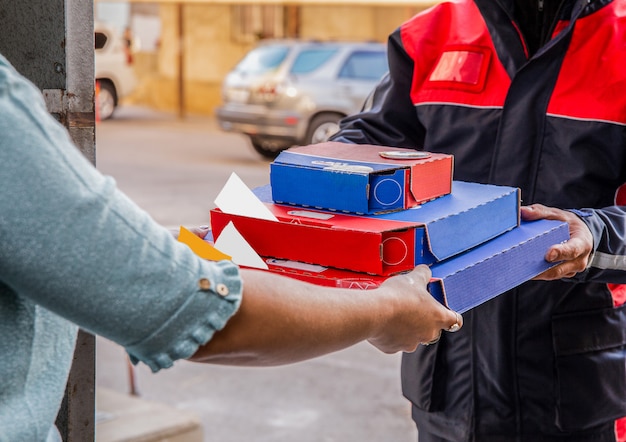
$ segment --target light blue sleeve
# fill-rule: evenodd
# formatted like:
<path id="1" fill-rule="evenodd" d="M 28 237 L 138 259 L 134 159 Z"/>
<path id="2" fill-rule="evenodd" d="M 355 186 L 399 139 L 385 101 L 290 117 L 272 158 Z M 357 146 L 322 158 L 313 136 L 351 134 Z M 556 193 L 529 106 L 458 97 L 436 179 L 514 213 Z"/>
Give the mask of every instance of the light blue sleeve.
<path id="1" fill-rule="evenodd" d="M 114 180 L 99 173 L 76 149 L 64 128 L 48 114 L 39 90 L 21 76 L 0 55 L 0 227 L 0 281 L 12 288 L 18 295 L 31 300 L 91 332 L 108 338 L 125 347 L 134 361 L 142 360 L 154 371 L 171 366 L 174 360 L 189 357 L 229 320 L 240 304 L 242 288 L 238 267 L 230 262 L 211 263 L 200 259 L 185 245 L 176 241 L 167 229 L 161 227 L 116 188 Z"/>

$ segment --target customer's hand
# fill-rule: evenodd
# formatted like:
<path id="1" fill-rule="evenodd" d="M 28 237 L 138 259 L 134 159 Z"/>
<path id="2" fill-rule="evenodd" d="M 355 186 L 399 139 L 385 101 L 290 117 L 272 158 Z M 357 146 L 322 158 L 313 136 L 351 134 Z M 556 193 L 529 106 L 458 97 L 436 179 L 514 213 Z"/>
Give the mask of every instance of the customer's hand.
<path id="1" fill-rule="evenodd" d="M 211 227 L 207 226 L 201 226 L 199 227 L 191 227 L 186 229 L 188 230 L 202 239 L 204 239 L 208 233 Z M 179 229 L 169 229 L 171 233 L 174 237 L 175 239 L 179 239 L 178 238 L 180 231 Z"/>
<path id="2" fill-rule="evenodd" d="M 426 289 L 431 276 L 430 270 L 427 266 L 421 265 L 409 273 L 395 276 L 388 279 L 375 291 L 377 295 L 384 297 L 384 304 L 393 310 L 384 323 L 376 336 L 367 340 L 373 345 L 385 353 L 392 353 L 400 351 L 413 352 L 420 344 L 425 345 L 438 341 L 443 330 L 454 332 L 461 328 L 463 321 L 461 315 L 448 309 L 439 303 Z"/>
<path id="3" fill-rule="evenodd" d="M 533 279 L 542 280 L 554 280 L 571 277 L 586 269 L 593 249 L 593 237 L 587 225 L 576 215 L 571 212 L 538 204 L 528 206 L 521 207 L 521 213 L 522 219 L 531 221 L 541 219 L 561 220 L 568 223 L 569 227 L 570 239 L 564 243 L 554 245 L 547 251 L 545 259 L 549 262 L 562 262 L 556 266 L 550 269 Z"/>

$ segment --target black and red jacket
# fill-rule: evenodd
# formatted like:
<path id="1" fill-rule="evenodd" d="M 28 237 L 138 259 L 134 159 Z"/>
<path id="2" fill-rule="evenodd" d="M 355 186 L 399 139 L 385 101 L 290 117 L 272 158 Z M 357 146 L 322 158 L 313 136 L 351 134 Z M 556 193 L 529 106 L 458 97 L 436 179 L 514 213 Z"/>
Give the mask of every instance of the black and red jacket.
<path id="1" fill-rule="evenodd" d="M 455 155 L 454 179 L 520 187 L 524 204 L 539 203 L 565 209 L 575 209 L 593 231 L 595 252 L 590 268 L 574 279 L 548 282 L 531 281 L 463 315 L 466 324 L 458 334 L 444 334 L 440 342 L 404 356 L 402 367 L 403 394 L 413 403 L 413 415 L 420 433 L 432 437 L 426 440 L 475 441 L 615 441 L 614 420 L 626 414 L 626 308 L 610 289 L 614 284 L 626 283 L 626 208 L 614 202 L 619 188 L 626 180 L 626 0 L 571 0 L 561 5 L 550 41 L 531 56 L 513 16 L 513 0 L 458 0 L 441 3 L 405 22 L 389 39 L 390 74 L 383 79 L 360 114 L 346 118 L 334 140 L 354 143 L 409 147 Z"/>

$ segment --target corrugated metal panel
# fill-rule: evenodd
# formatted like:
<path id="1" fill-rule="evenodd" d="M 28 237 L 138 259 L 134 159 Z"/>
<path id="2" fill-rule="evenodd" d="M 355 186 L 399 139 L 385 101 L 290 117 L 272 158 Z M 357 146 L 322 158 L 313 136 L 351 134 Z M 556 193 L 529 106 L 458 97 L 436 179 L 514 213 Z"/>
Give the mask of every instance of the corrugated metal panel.
<path id="1" fill-rule="evenodd" d="M 32 81 L 41 89 L 64 89 L 66 81 L 65 50 L 65 5 L 63 0 L 48 1 L 44 0 L 34 1 L 7 1 L 0 2 L 0 15 L 3 24 L 0 28 L 0 51 L 18 70 Z"/>

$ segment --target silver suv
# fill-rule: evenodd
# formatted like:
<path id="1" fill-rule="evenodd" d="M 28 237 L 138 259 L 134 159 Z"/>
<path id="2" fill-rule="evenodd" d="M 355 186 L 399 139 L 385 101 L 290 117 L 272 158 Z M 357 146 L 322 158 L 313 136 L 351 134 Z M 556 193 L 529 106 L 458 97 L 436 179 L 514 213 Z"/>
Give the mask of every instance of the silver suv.
<path id="1" fill-rule="evenodd" d="M 375 85 L 388 70 L 385 45 L 380 43 L 336 42 L 322 42 L 291 40 L 269 40 L 261 43 L 247 54 L 226 77 L 222 86 L 223 105 L 216 110 L 217 120 L 223 130 L 242 133 L 248 136 L 255 150 L 266 158 L 273 158 L 282 150 L 294 145 L 304 145 L 326 141 L 338 128 L 338 121 L 345 116 L 358 111 Z"/>

